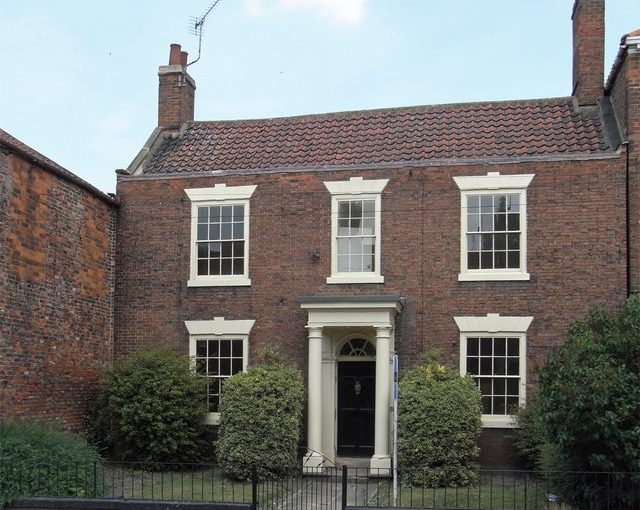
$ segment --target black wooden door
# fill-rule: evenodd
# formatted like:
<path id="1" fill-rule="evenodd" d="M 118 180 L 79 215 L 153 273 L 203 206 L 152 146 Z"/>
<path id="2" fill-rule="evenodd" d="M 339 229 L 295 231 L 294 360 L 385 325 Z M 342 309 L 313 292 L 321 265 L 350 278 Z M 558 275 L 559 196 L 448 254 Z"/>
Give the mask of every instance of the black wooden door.
<path id="1" fill-rule="evenodd" d="M 338 362 L 338 441 L 337 454 L 343 456 L 373 456 L 374 446 L 375 420 L 374 416 L 375 402 L 375 362 L 363 361 L 345 362 Z"/>

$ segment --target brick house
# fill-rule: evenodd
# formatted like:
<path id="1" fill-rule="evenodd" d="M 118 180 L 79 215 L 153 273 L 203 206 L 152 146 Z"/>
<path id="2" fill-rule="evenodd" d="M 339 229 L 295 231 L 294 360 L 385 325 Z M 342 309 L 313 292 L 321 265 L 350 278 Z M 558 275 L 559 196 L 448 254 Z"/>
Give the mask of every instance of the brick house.
<path id="1" fill-rule="evenodd" d="M 94 397 L 100 374 L 111 364 L 113 345 L 113 291 L 115 275 L 115 200 L 0 129 L 0 286 L 0 416 L 58 422 L 68 429 L 81 430 L 88 402 Z"/>
<path id="2" fill-rule="evenodd" d="M 115 356 L 119 359 L 147 346 L 162 344 L 194 357 L 197 372 L 209 378 L 209 423 L 216 424 L 222 380 L 249 365 L 264 346 L 279 345 L 300 366 L 308 380 L 307 465 L 316 466 L 342 457 L 365 456 L 374 468 L 390 467 L 391 354 L 397 353 L 401 370 L 416 364 L 427 349 L 438 348 L 445 358 L 476 378 L 483 396 L 482 460 L 487 464 L 506 464 L 513 425 L 510 414 L 535 384 L 535 369 L 563 339 L 569 323 L 597 304 L 617 304 L 638 286 L 640 275 L 640 164 L 640 32 L 628 33 L 604 88 L 604 0 L 576 0 L 574 7 L 574 85 L 571 97 L 515 101 L 423 106 L 269 119 L 207 122 L 193 120 L 195 83 L 186 68 L 186 53 L 172 44 L 169 65 L 159 68 L 159 122 L 144 148 L 118 180 L 119 201 L 116 252 Z"/>

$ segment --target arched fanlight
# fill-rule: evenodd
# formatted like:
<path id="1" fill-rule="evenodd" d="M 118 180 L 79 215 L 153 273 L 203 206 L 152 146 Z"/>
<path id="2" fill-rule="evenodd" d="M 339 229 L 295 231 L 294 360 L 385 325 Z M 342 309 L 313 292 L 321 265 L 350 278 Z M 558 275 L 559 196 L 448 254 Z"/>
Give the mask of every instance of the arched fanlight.
<path id="1" fill-rule="evenodd" d="M 375 348 L 370 342 L 364 339 L 360 338 L 356 338 L 348 341 L 343 345 L 340 351 L 339 356 L 375 356 L 376 353 Z"/>

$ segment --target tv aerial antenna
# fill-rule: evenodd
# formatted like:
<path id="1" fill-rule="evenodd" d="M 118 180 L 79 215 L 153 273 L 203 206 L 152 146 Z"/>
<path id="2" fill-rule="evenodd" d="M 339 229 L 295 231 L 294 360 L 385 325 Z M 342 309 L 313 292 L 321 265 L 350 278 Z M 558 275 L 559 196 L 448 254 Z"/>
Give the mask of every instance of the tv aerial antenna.
<path id="1" fill-rule="evenodd" d="M 190 17 L 189 27 L 190 33 L 198 37 L 198 55 L 196 59 L 188 63 L 187 66 L 189 66 L 195 63 L 200 59 L 201 53 L 201 46 L 204 24 L 206 19 L 208 15 L 213 9 L 221 0 L 214 0 L 209 7 L 205 13 L 200 17 Z"/>

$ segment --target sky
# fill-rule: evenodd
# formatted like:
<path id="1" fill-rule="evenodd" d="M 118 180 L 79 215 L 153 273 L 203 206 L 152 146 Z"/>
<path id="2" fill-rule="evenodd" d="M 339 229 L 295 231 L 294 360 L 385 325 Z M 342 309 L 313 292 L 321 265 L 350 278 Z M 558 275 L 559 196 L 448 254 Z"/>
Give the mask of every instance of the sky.
<path id="1" fill-rule="evenodd" d="M 215 120 L 273 117 L 400 106 L 567 96 L 571 93 L 571 0 L 220 0 L 205 20 L 200 59 L 187 69 L 196 82 L 195 120 Z M 3 62 L 0 83 L 0 127 L 105 192 L 116 192 L 115 169 L 128 167 L 157 124 L 157 67 L 168 64 L 170 43 L 179 43 L 192 61 L 198 55 L 198 38 L 191 33 L 194 18 L 202 17 L 214 0 L 0 0 L 0 54 Z M 605 73 L 611 68 L 622 35 L 640 28 L 640 0 L 607 0 L 606 11 Z"/>

